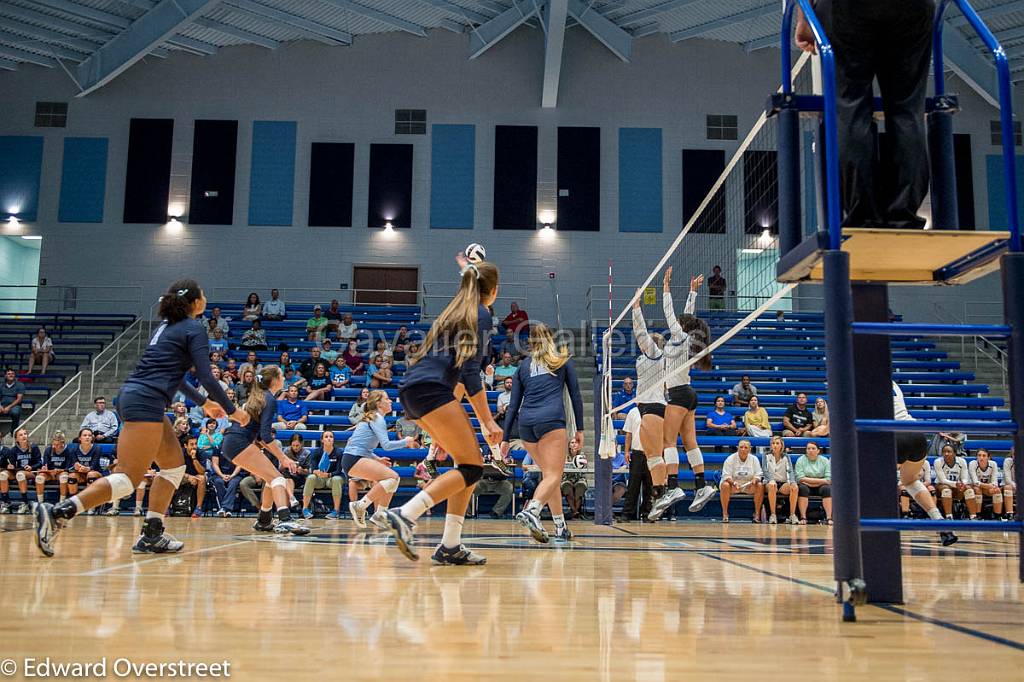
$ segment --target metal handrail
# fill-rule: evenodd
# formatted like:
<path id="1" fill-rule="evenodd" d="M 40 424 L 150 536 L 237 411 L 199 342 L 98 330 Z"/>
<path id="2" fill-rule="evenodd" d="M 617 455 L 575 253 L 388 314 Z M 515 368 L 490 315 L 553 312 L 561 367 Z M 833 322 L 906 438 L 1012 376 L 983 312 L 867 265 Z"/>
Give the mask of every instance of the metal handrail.
<path id="1" fill-rule="evenodd" d="M 75 400 L 74 412 L 78 414 L 80 407 L 80 399 L 84 372 L 79 372 L 53 394 L 48 400 L 36 409 L 32 413 L 21 425 L 25 429 L 38 416 L 45 411 L 46 415 L 29 433 L 30 438 L 46 424 L 45 442 L 49 443 L 50 435 L 50 425 L 56 411 L 59 415 L 60 410 L 72 400 Z M 55 407 L 54 406 L 57 401 L 65 392 L 69 391 L 74 386 L 74 390 Z"/>
<path id="2" fill-rule="evenodd" d="M 331 298 L 338 299 L 340 303 L 352 305 L 382 306 L 393 305 L 421 305 L 419 289 L 411 290 L 381 289 L 356 289 L 304 288 L 293 288 L 275 287 L 280 292 L 288 307 L 322 305 L 328 303 Z M 360 293 L 412 294 L 417 297 L 417 303 L 413 304 L 366 303 L 355 300 Z M 241 291 L 248 292 L 266 290 L 265 284 L 254 286 L 232 286 L 212 287 L 206 292 L 208 300 L 224 303 L 235 298 L 225 295 L 227 291 Z M 293 298 L 300 292 L 316 295 L 305 299 Z M 246 294 L 242 294 L 237 300 L 245 299 Z"/>
<path id="3" fill-rule="evenodd" d="M 115 365 L 114 372 L 116 376 L 119 371 L 120 360 L 127 343 L 134 342 L 137 351 L 141 348 L 143 319 L 139 318 L 128 327 L 105 348 L 92 359 L 90 377 L 90 396 L 96 395 L 94 389 L 97 374 L 107 368 L 112 361 Z M 104 355 L 112 352 L 111 357 L 104 359 Z"/>

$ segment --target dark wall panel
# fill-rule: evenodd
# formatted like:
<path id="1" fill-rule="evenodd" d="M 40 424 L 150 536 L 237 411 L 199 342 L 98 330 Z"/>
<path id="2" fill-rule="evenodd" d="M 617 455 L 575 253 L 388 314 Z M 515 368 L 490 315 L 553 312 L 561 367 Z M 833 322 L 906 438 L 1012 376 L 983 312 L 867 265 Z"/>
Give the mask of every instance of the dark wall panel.
<path id="1" fill-rule="evenodd" d="M 312 143 L 311 155 L 308 224 L 312 226 L 352 227 L 354 144 L 348 143 Z"/>
<path id="2" fill-rule="evenodd" d="M 972 145 L 970 134 L 954 134 L 954 150 L 958 207 L 958 216 L 960 229 L 967 230 L 976 230 L 975 201 L 973 178 Z"/>
<path id="3" fill-rule="evenodd" d="M 558 154 L 557 167 L 558 190 L 557 209 L 557 226 L 560 231 L 600 231 L 600 159 L 600 127 L 559 127 L 557 149 Z"/>
<path id="4" fill-rule="evenodd" d="M 725 151 L 717 149 L 683 149 L 682 154 L 682 169 L 683 225 L 687 224 L 697 210 L 725 167 Z M 726 233 L 726 222 L 724 192 L 720 189 L 692 228 L 691 232 L 721 234 Z"/>
<path id="5" fill-rule="evenodd" d="M 195 121 L 190 199 L 189 222 L 193 224 L 231 225 L 233 221 L 238 121 L 198 120 Z"/>
<path id="6" fill-rule="evenodd" d="M 394 227 L 409 228 L 411 223 L 413 160 L 413 144 L 371 144 L 370 151 L 369 186 L 367 223 L 369 227 L 384 227 L 386 222 L 390 221 Z"/>
<path id="7" fill-rule="evenodd" d="M 744 180 L 744 227 L 747 234 L 761 234 L 766 228 L 775 235 L 778 231 L 778 196 L 777 173 L 777 152 L 755 150 L 745 152 L 743 156 Z"/>
<path id="8" fill-rule="evenodd" d="M 499 126 L 495 130 L 493 225 L 494 229 L 514 229 L 535 230 L 537 223 L 537 192 L 538 128 L 533 126 Z"/>
<path id="9" fill-rule="evenodd" d="M 147 223 L 162 224 L 167 222 L 170 183 L 172 142 L 174 121 L 170 119 L 131 119 L 126 169 L 125 196 L 123 218 L 123 223 Z"/>

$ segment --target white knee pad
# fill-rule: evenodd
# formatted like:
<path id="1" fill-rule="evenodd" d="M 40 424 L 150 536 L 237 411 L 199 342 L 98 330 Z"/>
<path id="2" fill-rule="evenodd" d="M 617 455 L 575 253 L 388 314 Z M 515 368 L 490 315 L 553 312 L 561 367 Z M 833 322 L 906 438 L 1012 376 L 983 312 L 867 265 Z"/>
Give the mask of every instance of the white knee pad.
<path id="1" fill-rule="evenodd" d="M 691 468 L 704 464 L 704 460 L 700 448 L 695 448 L 686 452 L 686 457 Z"/>
<path id="2" fill-rule="evenodd" d="M 58 479 L 59 483 L 63 484 L 67 484 L 69 480 L 69 477 L 67 473 L 62 473 L 58 475 Z"/>
<path id="3" fill-rule="evenodd" d="M 965 500 L 973 500 L 976 496 L 975 491 L 971 488 L 967 488 L 964 492 L 963 496 Z"/>
<path id="4" fill-rule="evenodd" d="M 647 459 L 648 467 L 653 469 L 654 467 L 666 464 L 665 460 L 663 456 L 659 456 Z"/>
<path id="5" fill-rule="evenodd" d="M 24 482 L 27 480 L 27 476 L 25 472 L 23 471 L 18 471 L 15 477 L 18 483 Z"/>
<path id="6" fill-rule="evenodd" d="M 176 488 L 180 486 L 182 480 L 186 472 L 186 468 L 185 465 L 180 465 L 182 466 L 161 470 L 157 476 L 164 479 L 170 483 Z"/>
<path id="7" fill-rule="evenodd" d="M 146 480 L 144 477 L 143 479 L 139 484 L 136 489 L 142 491 L 140 490 L 145 490 L 146 486 Z"/>
<path id="8" fill-rule="evenodd" d="M 1014 491 L 1011 489 L 1007 489 L 1004 493 L 1004 497 L 1008 500 L 1012 500 L 1014 497 Z"/>
<path id="9" fill-rule="evenodd" d="M 905 490 L 911 497 L 915 498 L 922 493 L 927 493 L 927 489 L 921 480 L 914 480 L 913 482 L 905 486 Z"/>
<path id="10" fill-rule="evenodd" d="M 120 473 L 115 473 L 106 478 L 111 489 L 111 501 L 115 502 L 129 496 L 135 489 L 130 479 L 126 474 Z"/>
<path id="11" fill-rule="evenodd" d="M 663 459 L 667 465 L 679 465 L 679 455 L 677 447 L 666 447 L 663 452 Z"/>
<path id="12" fill-rule="evenodd" d="M 41 485 L 45 484 L 46 480 L 46 476 L 42 474 L 38 474 L 35 478 L 35 483 Z"/>
<path id="13" fill-rule="evenodd" d="M 996 494 L 992 495 L 992 500 L 993 504 L 1001 504 L 1003 501 L 1003 495 L 1000 493 L 994 493 Z"/>
<path id="14" fill-rule="evenodd" d="M 272 480 L 269 484 L 271 488 L 286 488 L 287 482 L 285 478 L 280 475 Z"/>
<path id="15" fill-rule="evenodd" d="M 10 475 L 8 471 L 6 470 L 2 470 L 4 471 L 0 471 L 0 481 L 7 481 L 10 479 Z"/>
<path id="16" fill-rule="evenodd" d="M 941 492 L 941 498 L 946 499 L 950 499 L 953 497 L 953 493 L 952 489 L 948 488 L 944 488 Z"/>
<path id="17" fill-rule="evenodd" d="M 381 481 L 380 482 L 381 487 L 388 493 L 394 493 L 398 488 L 400 483 L 399 479 L 395 478 L 388 478 Z"/>

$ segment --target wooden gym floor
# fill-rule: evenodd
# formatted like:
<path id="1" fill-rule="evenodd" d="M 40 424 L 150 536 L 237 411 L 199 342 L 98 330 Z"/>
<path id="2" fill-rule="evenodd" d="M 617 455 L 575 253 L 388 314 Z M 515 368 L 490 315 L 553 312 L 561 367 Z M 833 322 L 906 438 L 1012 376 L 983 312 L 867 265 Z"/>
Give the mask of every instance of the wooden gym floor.
<path id="1" fill-rule="evenodd" d="M 484 567 L 434 567 L 427 561 L 441 530 L 441 519 L 424 519 L 418 537 L 422 561 L 410 564 L 380 537 L 351 532 L 351 521 L 312 521 L 314 533 L 302 540 L 253 535 L 249 519 L 169 519 L 169 530 L 187 543 L 181 555 L 135 557 L 129 552 L 140 522 L 133 518 L 80 517 L 59 537 L 56 558 L 44 560 L 34 547 L 29 516 L 3 516 L 0 525 L 0 592 L 3 596 L 0 658 L 49 657 L 55 661 L 87 661 L 124 656 L 135 662 L 230 660 L 232 678 L 246 680 L 580 680 L 666 682 L 709 673 L 731 679 L 1024 680 L 1024 591 L 1016 579 L 1017 540 L 1008 534 L 965 534 L 955 548 L 941 549 L 932 534 L 904 534 L 906 605 L 898 607 L 861 607 L 857 624 L 842 624 L 832 596 L 830 528 L 683 522 L 598 528 L 586 521 L 572 524 L 578 539 L 569 546 L 533 544 L 512 521 L 467 521 L 467 542 L 489 558 Z"/>

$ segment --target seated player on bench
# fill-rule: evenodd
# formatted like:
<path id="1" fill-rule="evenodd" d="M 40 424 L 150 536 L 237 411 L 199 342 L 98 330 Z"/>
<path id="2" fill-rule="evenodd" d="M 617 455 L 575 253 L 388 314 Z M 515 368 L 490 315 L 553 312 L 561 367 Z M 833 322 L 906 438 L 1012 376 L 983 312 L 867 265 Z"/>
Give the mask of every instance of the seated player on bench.
<path id="1" fill-rule="evenodd" d="M 993 518 L 998 519 L 1002 514 L 1004 497 L 998 481 L 999 467 L 990 458 L 989 452 L 984 449 L 978 449 L 976 455 L 976 459 L 969 464 L 970 481 L 976 496 L 976 511 L 980 513 L 984 503 L 984 498 L 988 497 L 992 504 Z"/>
<path id="2" fill-rule="evenodd" d="M 956 456 L 956 450 L 952 444 L 947 443 L 941 447 L 941 456 L 936 458 L 933 463 L 936 480 L 936 488 L 941 504 L 943 513 L 946 519 L 953 519 L 953 500 L 962 500 L 967 507 L 971 519 L 976 518 L 977 512 L 975 508 L 976 496 L 974 489 L 970 486 L 970 474 L 965 458 Z"/>

